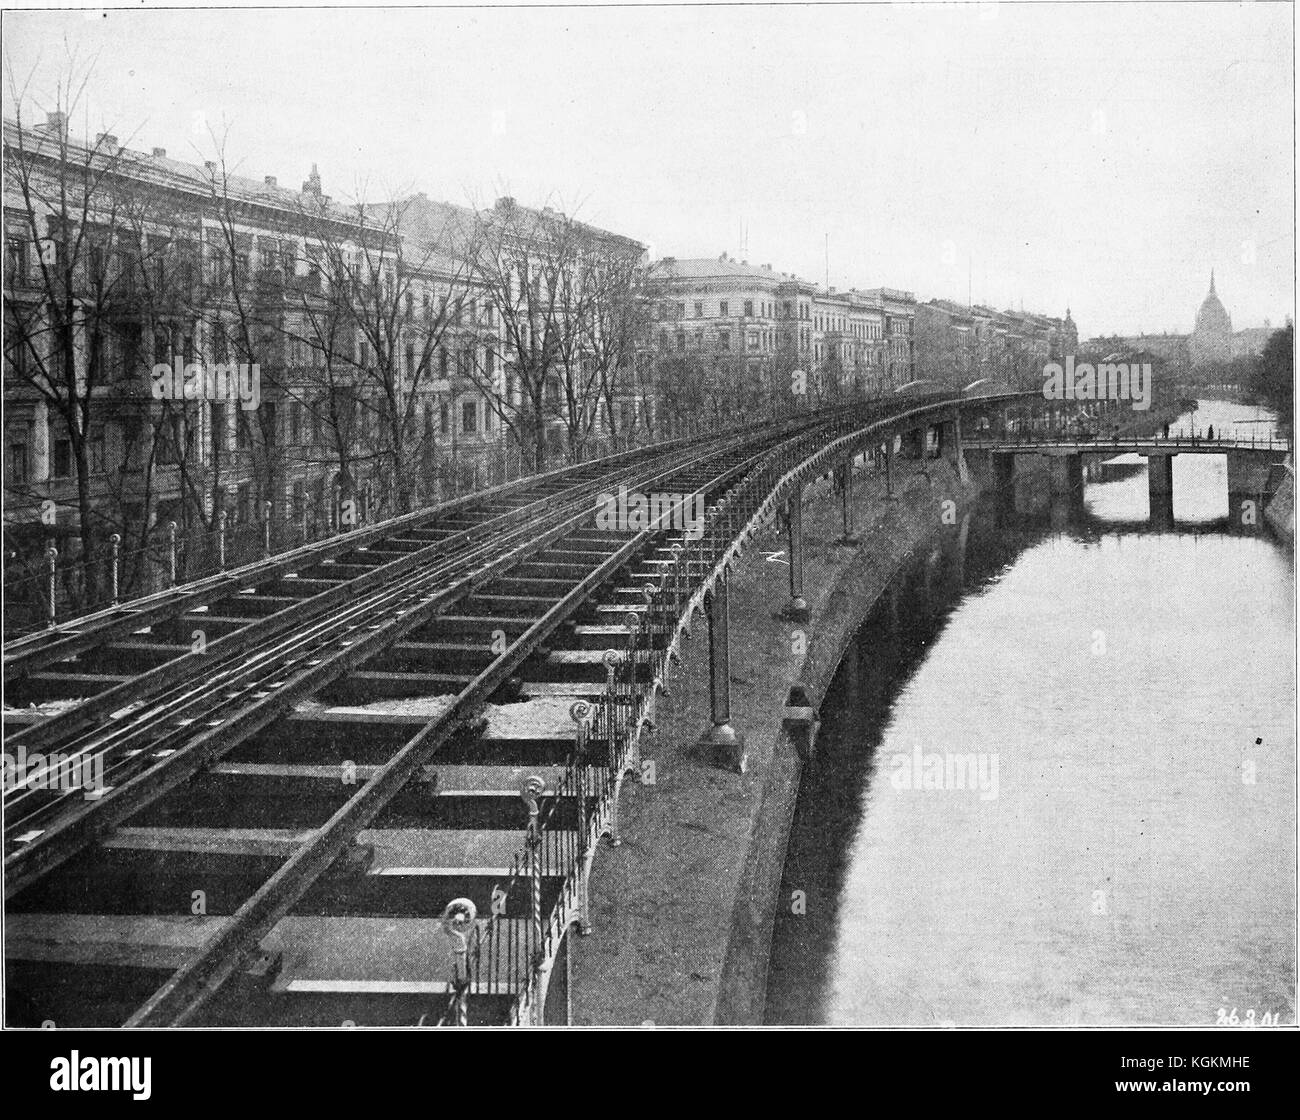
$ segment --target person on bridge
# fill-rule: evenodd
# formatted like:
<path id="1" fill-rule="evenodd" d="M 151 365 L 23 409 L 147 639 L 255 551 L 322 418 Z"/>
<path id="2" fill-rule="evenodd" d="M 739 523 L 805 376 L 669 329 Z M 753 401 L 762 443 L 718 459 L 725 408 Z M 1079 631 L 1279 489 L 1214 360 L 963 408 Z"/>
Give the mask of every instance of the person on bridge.
<path id="1" fill-rule="evenodd" d="M 1212 442 L 1215 438 L 1214 428 L 1211 424 L 1208 428 L 1208 440 Z"/>
<path id="2" fill-rule="evenodd" d="M 1165 423 L 1163 431 L 1163 437 L 1167 439 L 1169 438 L 1170 430 L 1170 423 Z"/>

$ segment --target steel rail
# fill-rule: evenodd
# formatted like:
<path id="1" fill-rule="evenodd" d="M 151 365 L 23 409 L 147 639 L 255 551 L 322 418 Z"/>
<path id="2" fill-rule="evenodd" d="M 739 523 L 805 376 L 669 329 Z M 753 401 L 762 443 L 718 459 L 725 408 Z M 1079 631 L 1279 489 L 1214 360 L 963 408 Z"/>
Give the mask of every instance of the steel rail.
<path id="1" fill-rule="evenodd" d="M 393 610 L 423 596 L 422 602 L 397 614 L 403 623 L 398 632 L 379 634 L 383 626 L 373 625 L 366 636 L 263 697 L 191 740 L 187 748 L 158 761 L 147 771 L 95 801 L 66 810 L 63 817 L 30 842 L 9 854 L 5 861 L 5 890 L 7 899 L 22 890 L 125 819 L 189 777 L 246 737 L 275 719 L 296 700 L 328 684 L 455 601 L 470 594 L 501 571 L 522 562 L 590 517 L 593 510 L 585 493 L 571 499 L 576 512 L 539 535 L 531 523 L 519 526 L 508 541 L 482 545 L 475 555 L 461 558 L 462 566 L 499 552 L 496 558 L 456 579 L 452 586 L 435 595 L 425 595 L 429 584 L 449 577 L 446 571 L 415 574 L 411 583 L 383 589 L 351 605 L 348 616 L 372 617 L 377 609 Z M 175 712 L 159 717 L 147 712 L 148 724 L 130 728 L 133 736 L 148 734 L 161 718 L 175 718 Z M 359 627 L 338 623 L 319 644 L 336 640 Z M 694 460 L 659 471 L 641 486 L 687 469 Z M 287 664 L 282 660 L 267 671 L 262 680 L 282 674 Z M 603 478 L 580 488 L 585 491 L 608 483 Z M 700 460 L 716 457 L 721 451 L 712 447 Z M 501 552 L 503 544 L 518 546 Z"/>
<path id="2" fill-rule="evenodd" d="M 552 484 L 669 454 L 703 440 L 738 436 L 758 426 L 749 425 L 737 430 L 706 437 L 683 437 L 621 452 L 580 464 L 567 465 L 395 517 L 321 541 L 311 542 L 273 556 L 68 620 L 52 629 L 25 634 L 6 644 L 3 660 L 5 681 L 170 618 L 242 590 L 251 584 L 282 578 L 284 574 L 360 548 L 391 535 L 417 529 L 440 519 L 505 498 L 515 497 Z"/>
<path id="3" fill-rule="evenodd" d="M 411 739 L 234 913 L 195 958 L 183 965 L 124 1025 L 130 1027 L 185 1025 L 205 1007 L 222 983 L 237 971 L 262 940 L 320 876 L 325 873 L 394 795 L 424 766 L 437 749 L 475 719 L 478 708 L 580 604 L 632 558 L 661 530 L 647 529 L 637 533 L 568 592 L 460 692 L 445 711 L 434 718 Z M 743 467 L 729 464 L 706 489 L 713 489 L 734 477 Z M 642 482 L 649 487 L 696 464 L 688 462 Z"/>
<path id="4" fill-rule="evenodd" d="M 188 679 L 231 655 L 237 655 L 245 646 L 301 626 L 304 618 L 333 611 L 369 588 L 390 584 L 394 578 L 450 553 L 454 559 L 458 547 L 477 544 L 480 538 L 542 516 L 558 501 L 584 487 L 591 487 L 601 480 L 588 478 L 556 494 L 547 494 L 525 506 L 515 507 L 450 536 L 376 566 L 371 570 L 263 618 L 250 618 L 248 624 L 207 644 L 201 653 L 184 653 L 90 697 L 73 707 L 14 733 L 9 739 L 15 747 L 39 748 L 91 721 L 104 717 L 143 697 L 152 695 L 176 681 Z M 368 547 L 353 539 L 349 552 Z M 194 609 L 193 603 L 182 608 L 180 615 Z M 194 624 L 201 630 L 201 619 Z"/>

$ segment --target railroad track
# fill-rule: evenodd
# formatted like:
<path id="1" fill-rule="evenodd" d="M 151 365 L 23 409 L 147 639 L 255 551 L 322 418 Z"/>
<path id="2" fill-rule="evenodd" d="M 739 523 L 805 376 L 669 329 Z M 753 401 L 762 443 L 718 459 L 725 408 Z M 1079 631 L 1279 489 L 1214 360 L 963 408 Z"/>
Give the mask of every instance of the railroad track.
<path id="1" fill-rule="evenodd" d="M 548 973 L 570 922 L 585 923 L 584 881 L 600 835 L 617 833 L 617 794 L 689 610 L 787 467 L 917 401 L 840 410 L 707 440 L 686 441 L 543 477 L 297 553 L 72 625 L 41 641 L 17 642 L 6 658 L 7 690 L 79 676 L 98 678 L 81 704 L 7 735 L 9 754 L 43 755 L 38 775 L 72 763 L 102 775 L 103 787 L 86 792 L 30 782 L 5 794 L 6 971 L 11 1025 L 542 1021 Z M 703 538 L 657 528 L 624 534 L 592 528 L 597 495 L 622 483 L 632 490 L 703 494 L 710 513 Z M 187 647 L 185 637 L 215 627 L 217 638 Z"/>

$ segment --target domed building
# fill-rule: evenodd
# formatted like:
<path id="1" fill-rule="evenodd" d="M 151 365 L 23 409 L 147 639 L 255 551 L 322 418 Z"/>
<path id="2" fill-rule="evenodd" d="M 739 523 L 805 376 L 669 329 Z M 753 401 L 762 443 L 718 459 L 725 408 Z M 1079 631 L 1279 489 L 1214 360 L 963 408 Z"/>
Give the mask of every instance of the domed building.
<path id="1" fill-rule="evenodd" d="M 1233 330 L 1230 317 L 1219 298 L 1215 288 L 1214 274 L 1212 270 L 1209 291 L 1197 312 L 1194 329 L 1189 339 L 1190 356 L 1193 365 L 1229 360 L 1234 353 Z"/>
<path id="2" fill-rule="evenodd" d="M 1194 328 L 1191 334 L 1173 333 L 1099 336 L 1088 341 L 1086 347 L 1094 353 L 1121 351 L 1151 352 L 1164 360 L 1178 373 L 1261 353 L 1272 331 L 1268 320 L 1263 321 L 1265 326 L 1234 331 L 1231 318 L 1217 293 L 1213 269 L 1208 293 L 1197 311 Z"/>

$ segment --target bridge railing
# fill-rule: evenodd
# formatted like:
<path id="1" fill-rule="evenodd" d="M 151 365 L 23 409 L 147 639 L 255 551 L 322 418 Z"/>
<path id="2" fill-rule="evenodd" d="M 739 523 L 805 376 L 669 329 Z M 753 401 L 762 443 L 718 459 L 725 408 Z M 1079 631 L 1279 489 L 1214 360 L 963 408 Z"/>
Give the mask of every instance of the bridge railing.
<path id="1" fill-rule="evenodd" d="M 1234 450 L 1269 452 L 1291 452 L 1293 445 L 1291 441 L 1280 437 L 1263 439 L 1252 436 L 1249 440 L 1218 435 L 1211 437 L 1199 433 L 1164 436 L 1102 435 L 1092 438 L 1036 432 L 1011 435 L 962 437 L 964 444 L 976 450 L 986 446 L 1032 446 L 1077 447 L 1081 450 L 1105 450 L 1116 445 L 1146 445 L 1177 448 L 1221 448 L 1225 451 Z"/>

